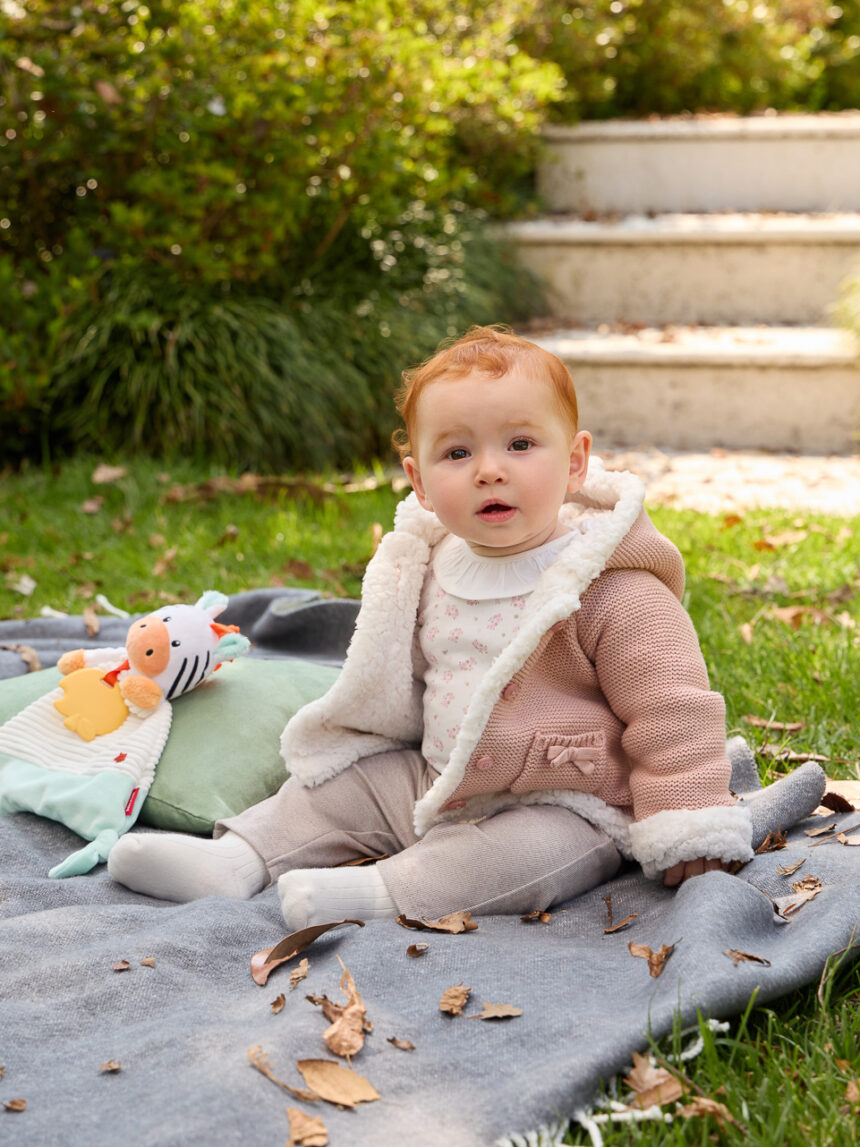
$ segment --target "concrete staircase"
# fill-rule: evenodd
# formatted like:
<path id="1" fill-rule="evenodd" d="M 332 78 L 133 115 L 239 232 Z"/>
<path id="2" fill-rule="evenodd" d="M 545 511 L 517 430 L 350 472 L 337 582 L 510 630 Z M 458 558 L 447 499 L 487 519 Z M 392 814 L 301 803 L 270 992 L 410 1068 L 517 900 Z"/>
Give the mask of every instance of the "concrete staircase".
<path id="1" fill-rule="evenodd" d="M 523 262 L 546 280 L 551 314 L 537 340 L 566 360 L 576 378 L 583 421 L 603 448 L 655 444 L 676 449 L 743 448 L 820 453 L 851 453 L 860 450 L 860 349 L 853 338 L 830 323 L 843 279 L 860 271 L 860 113 L 817 116 L 705 117 L 671 121 L 613 122 L 547 130 L 550 153 L 540 172 L 540 187 L 551 215 L 508 227 Z"/>

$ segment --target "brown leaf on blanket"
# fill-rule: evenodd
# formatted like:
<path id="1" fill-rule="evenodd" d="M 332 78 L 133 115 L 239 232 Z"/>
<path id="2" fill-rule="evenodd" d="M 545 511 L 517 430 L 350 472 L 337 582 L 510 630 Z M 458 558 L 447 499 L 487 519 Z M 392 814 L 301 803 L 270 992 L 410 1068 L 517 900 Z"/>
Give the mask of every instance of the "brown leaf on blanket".
<path id="1" fill-rule="evenodd" d="M 783 849 L 787 846 L 787 841 L 785 833 L 780 829 L 769 832 L 763 841 L 755 850 L 755 854 L 762 854 Z"/>
<path id="2" fill-rule="evenodd" d="M 479 925 L 472 920 L 470 912 L 462 911 L 448 914 L 434 921 L 428 920 L 424 917 L 419 920 L 410 919 L 403 915 L 396 916 L 396 922 L 406 929 L 438 931 L 453 934 L 477 930 Z"/>
<path id="3" fill-rule="evenodd" d="M 42 667 L 38 654 L 33 647 L 26 644 L 15 643 L 11 644 L 0 644 L 0 649 L 10 651 L 18 654 L 27 666 L 27 673 L 40 671 Z"/>
<path id="4" fill-rule="evenodd" d="M 340 982 L 341 991 L 347 996 L 347 1003 L 340 1007 L 339 1013 L 323 1034 L 323 1038 L 330 1051 L 335 1055 L 346 1058 L 356 1054 L 364 1046 L 364 1038 L 366 1007 L 357 989 L 351 974 L 338 956 L 343 972 Z"/>
<path id="5" fill-rule="evenodd" d="M 5 1065 L 0 1065 L 0 1079 L 2 1079 L 5 1071 Z"/>
<path id="6" fill-rule="evenodd" d="M 328 1135 L 326 1126 L 321 1118 L 307 1115 L 299 1109 L 288 1106 L 286 1110 L 289 1121 L 290 1129 L 290 1137 L 286 1147 L 327 1147 L 328 1141 Z"/>
<path id="7" fill-rule="evenodd" d="M 784 865 L 778 865 L 776 870 L 779 875 L 784 876 L 792 875 L 795 872 L 805 863 L 805 857 L 792 865 L 782 866 Z"/>
<path id="8" fill-rule="evenodd" d="M 444 991 L 439 1003 L 440 1010 L 448 1014 L 455 1016 L 461 1015 L 471 992 L 471 988 L 461 985 L 457 985 L 449 988 Z"/>
<path id="9" fill-rule="evenodd" d="M 690 1103 L 677 1109 L 673 1114 L 685 1118 L 705 1117 L 709 1116 L 714 1118 L 721 1130 L 725 1122 L 735 1123 L 734 1119 L 726 1106 L 706 1096 L 695 1096 Z"/>
<path id="10" fill-rule="evenodd" d="M 87 633 L 90 637 L 94 637 L 98 635 L 100 628 L 100 623 L 94 607 L 91 605 L 86 605 L 83 611 L 83 618 Z"/>
<path id="11" fill-rule="evenodd" d="M 634 1068 L 623 1080 L 636 1094 L 634 1105 L 642 1109 L 675 1101 L 683 1095 L 682 1085 L 676 1077 L 666 1069 L 652 1065 L 650 1057 L 634 1052 L 633 1057 Z"/>
<path id="12" fill-rule="evenodd" d="M 343 1067 L 332 1061 L 321 1059 L 298 1060 L 297 1067 L 309 1088 L 325 1101 L 342 1106 L 352 1107 L 361 1102 L 370 1102 L 381 1099 L 380 1095 L 367 1079 L 359 1075 L 352 1069 Z"/>
<path id="13" fill-rule="evenodd" d="M 846 833 L 840 833 L 837 838 L 840 843 L 847 846 L 853 846 L 860 845 L 860 835 L 850 836 L 846 835 Z"/>
<path id="14" fill-rule="evenodd" d="M 406 952 L 407 956 L 415 958 L 422 956 L 429 950 L 429 944 L 423 942 L 422 942 L 407 946 Z"/>
<path id="15" fill-rule="evenodd" d="M 804 834 L 810 837 L 815 837 L 832 832 L 836 827 L 835 821 L 831 823 L 815 829 L 804 830 Z"/>
<path id="16" fill-rule="evenodd" d="M 743 962 L 751 962 L 760 964 L 764 966 L 771 966 L 771 962 L 765 958 L 737 949 L 724 950 L 723 954 L 731 958 L 735 966 Z"/>
<path id="17" fill-rule="evenodd" d="M 793 891 L 800 893 L 808 893 L 817 894 L 824 886 L 820 879 L 812 875 L 808 874 L 792 884 Z"/>
<path id="18" fill-rule="evenodd" d="M 504 1019 L 516 1017 L 523 1014 L 523 1010 L 515 1006 L 506 1004 L 492 1004 L 487 1002 L 483 1002 L 482 1007 L 483 1009 L 481 1013 L 466 1017 L 470 1019 L 488 1020 L 495 1019 Z"/>
<path id="19" fill-rule="evenodd" d="M 21 1098 L 16 1098 L 11 1100 L 2 1102 L 2 1106 L 8 1111 L 20 1112 L 25 1110 L 27 1106 L 27 1101 Z"/>
<path id="20" fill-rule="evenodd" d="M 155 959 L 152 957 L 145 957 L 140 961 L 140 965 L 153 968 L 155 967 Z"/>
<path id="21" fill-rule="evenodd" d="M 537 921 L 546 924 L 551 923 L 552 913 L 536 909 L 529 913 L 521 916 L 521 921 L 525 923 L 531 923 Z"/>
<path id="22" fill-rule="evenodd" d="M 256 1045 L 248 1049 L 247 1055 L 252 1066 L 272 1082 L 296 1097 L 306 1102 L 315 1102 L 320 1100 L 321 1096 L 310 1090 L 294 1088 L 277 1077 L 272 1070 L 267 1056 L 260 1045 Z"/>
<path id="23" fill-rule="evenodd" d="M 677 943 L 670 945 L 662 945 L 658 951 L 654 952 L 649 946 L 630 942 L 628 948 L 631 954 L 635 957 L 647 959 L 650 977 L 657 978 L 662 973 L 666 960 L 671 956 Z"/>
<path id="24" fill-rule="evenodd" d="M 130 968 L 130 964 L 128 960 L 122 960 L 112 965 L 115 972 L 122 972 L 126 971 Z"/>
<path id="25" fill-rule="evenodd" d="M 638 913 L 632 913 L 624 918 L 616 924 L 611 925 L 603 930 L 605 934 L 611 934 L 620 931 L 629 925 L 634 919 L 638 918 Z"/>
<path id="26" fill-rule="evenodd" d="M 297 984 L 306 978 L 309 972 L 309 962 L 307 958 L 303 958 L 300 962 L 298 966 L 291 970 L 290 975 L 290 989 L 295 988 Z"/>
<path id="27" fill-rule="evenodd" d="M 123 1066 L 120 1061 L 112 1059 L 100 1065 L 99 1071 L 102 1072 L 114 1074 L 122 1070 Z"/>
<path id="28" fill-rule="evenodd" d="M 314 1005 L 320 1007 L 324 1016 L 330 1024 L 335 1022 L 343 1012 L 345 1005 L 338 1004 L 330 1000 L 325 994 L 319 997 L 308 994 L 305 998 Z M 363 1024 L 364 1032 L 370 1032 L 373 1030 L 373 1023 L 365 1017 Z"/>
<path id="29" fill-rule="evenodd" d="M 415 1051 L 415 1045 L 408 1040 L 400 1039 L 396 1037 L 389 1037 L 386 1041 L 396 1048 L 406 1051 Z"/>
<path id="30" fill-rule="evenodd" d="M 251 958 L 251 973 L 255 982 L 260 985 L 265 985 L 268 977 L 275 968 L 291 959 L 306 949 L 318 938 L 330 930 L 345 924 L 354 924 L 363 927 L 365 922 L 355 919 L 345 919 L 337 921 L 311 926 L 297 931 L 287 936 L 274 946 L 257 952 Z"/>
<path id="31" fill-rule="evenodd" d="M 273 1014 L 279 1014 L 285 1006 L 286 1000 L 286 996 L 282 993 L 272 1001 L 270 1005 Z"/>
<path id="32" fill-rule="evenodd" d="M 820 805 L 835 812 L 853 812 L 857 810 L 854 804 L 836 791 L 825 792 Z"/>

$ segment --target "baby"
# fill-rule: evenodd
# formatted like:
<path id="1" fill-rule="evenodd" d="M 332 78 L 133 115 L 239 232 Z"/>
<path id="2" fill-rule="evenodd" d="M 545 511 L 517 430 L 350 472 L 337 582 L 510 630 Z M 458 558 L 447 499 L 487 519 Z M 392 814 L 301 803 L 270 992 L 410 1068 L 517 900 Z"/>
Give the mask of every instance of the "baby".
<path id="1" fill-rule="evenodd" d="M 752 856 L 750 810 L 730 792 L 723 697 L 711 690 L 693 625 L 681 604 L 685 573 L 679 551 L 652 526 L 643 508 L 644 488 L 637 477 L 589 465 L 591 435 L 580 428 L 573 380 L 561 360 L 501 327 L 475 328 L 405 375 L 398 405 L 406 426 L 398 446 L 412 490 L 366 571 L 358 622 L 342 673 L 327 695 L 303 708 L 285 728 L 281 748 L 291 775 L 276 795 L 215 827 L 215 840 L 166 834 L 128 834 L 113 848 L 108 865 L 113 878 L 140 892 L 178 902 L 212 894 L 247 898 L 277 879 L 285 919 L 292 928 L 349 916 L 437 918 L 446 912 L 525 913 L 570 899 L 613 877 L 625 856 L 670 886 Z M 813 810 L 821 793 L 817 788 L 792 820 Z M 380 858 L 375 865 L 338 867 L 362 857 Z"/>

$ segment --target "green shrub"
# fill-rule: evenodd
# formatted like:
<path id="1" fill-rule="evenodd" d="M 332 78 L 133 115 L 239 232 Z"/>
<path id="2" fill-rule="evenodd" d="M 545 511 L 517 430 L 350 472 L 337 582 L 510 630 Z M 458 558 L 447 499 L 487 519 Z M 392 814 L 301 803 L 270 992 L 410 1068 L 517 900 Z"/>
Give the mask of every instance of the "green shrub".
<path id="1" fill-rule="evenodd" d="M 746 114 L 765 108 L 817 107 L 822 97 L 821 80 L 826 61 L 823 49 L 835 51 L 831 27 L 842 10 L 823 0 L 685 0 L 684 4 L 659 0 L 586 0 L 573 6 L 564 0 L 542 0 L 540 18 L 522 30 L 519 40 L 529 53 L 558 63 L 566 78 L 567 94 L 555 110 L 556 118 L 568 121 L 626 116 L 671 115 L 685 112 L 722 111 Z"/>
<path id="2" fill-rule="evenodd" d="M 401 370 L 432 351 L 440 339 L 471 323 L 497 321 L 501 314 L 528 316 L 540 308 L 540 290 L 503 249 L 474 226 L 464 208 L 438 215 L 416 205 L 393 231 L 370 239 L 374 266 L 367 265 L 368 239 L 345 229 L 338 238 L 336 268 L 279 300 L 243 287 L 189 292 L 165 273 L 116 268 L 101 277 L 99 298 L 72 316 L 52 378 L 51 445 L 54 454 L 81 448 L 120 457 L 139 452 L 161 457 L 190 456 L 253 470 L 320 469 L 385 456 L 396 421 L 392 397 Z"/>

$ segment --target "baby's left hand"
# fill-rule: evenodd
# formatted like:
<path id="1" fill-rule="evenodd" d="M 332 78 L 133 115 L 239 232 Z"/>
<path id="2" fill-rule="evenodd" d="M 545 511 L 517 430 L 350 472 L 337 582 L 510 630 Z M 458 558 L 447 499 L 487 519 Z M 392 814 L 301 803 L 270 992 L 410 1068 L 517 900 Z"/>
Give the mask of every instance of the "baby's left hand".
<path id="1" fill-rule="evenodd" d="M 705 872 L 724 869 L 723 863 L 718 860 L 703 858 L 679 863 L 667 869 L 664 874 L 664 884 L 668 887 L 674 887 L 692 877 L 700 875 Z"/>

